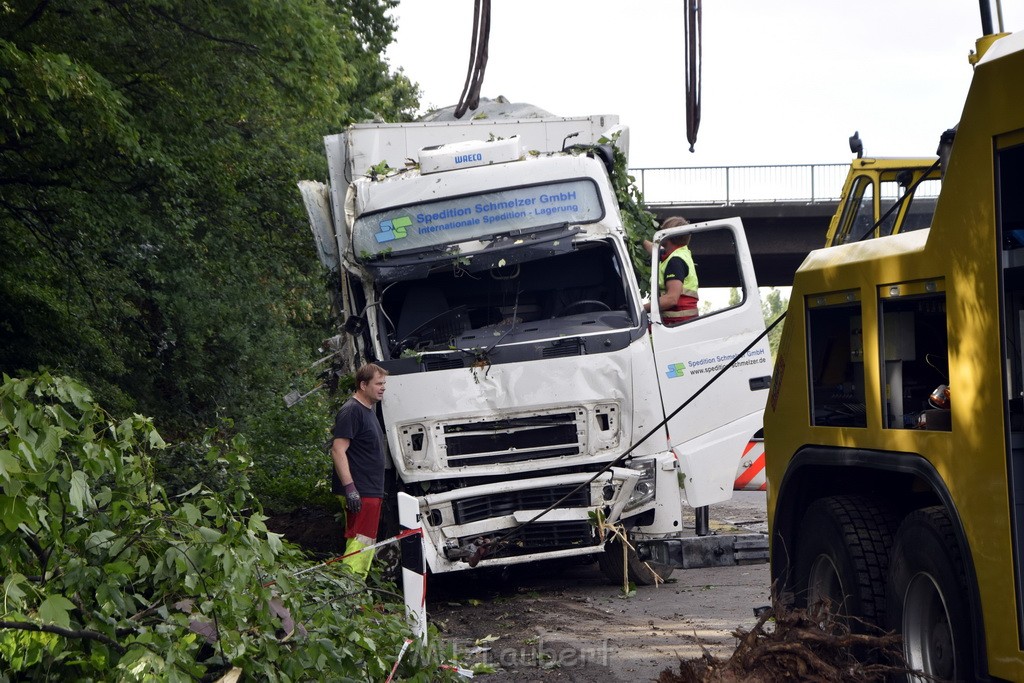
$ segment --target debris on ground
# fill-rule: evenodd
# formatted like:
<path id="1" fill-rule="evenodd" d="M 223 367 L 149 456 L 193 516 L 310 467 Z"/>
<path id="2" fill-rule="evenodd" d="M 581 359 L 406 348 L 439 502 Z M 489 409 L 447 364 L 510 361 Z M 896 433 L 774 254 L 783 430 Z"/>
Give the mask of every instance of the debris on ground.
<path id="1" fill-rule="evenodd" d="M 830 614 L 826 608 L 790 609 L 777 603 L 762 612 L 755 626 L 751 630 L 739 629 L 732 632 L 738 641 L 736 649 L 728 659 L 718 659 L 705 650 L 703 656 L 681 661 L 678 674 L 666 668 L 657 679 L 658 683 L 765 683 L 784 680 L 826 682 L 852 681 L 881 682 L 908 671 L 902 654 L 901 637 L 893 632 L 885 632 L 861 621 L 842 619 Z"/>

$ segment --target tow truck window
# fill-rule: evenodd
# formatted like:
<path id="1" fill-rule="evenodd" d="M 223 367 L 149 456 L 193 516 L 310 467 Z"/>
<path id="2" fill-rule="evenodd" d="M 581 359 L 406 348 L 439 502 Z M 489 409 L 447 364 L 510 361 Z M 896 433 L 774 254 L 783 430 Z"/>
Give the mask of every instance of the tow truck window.
<path id="1" fill-rule="evenodd" d="M 859 241 L 872 226 L 874 222 L 873 195 L 874 186 L 870 178 L 865 175 L 857 178 L 844 207 L 840 221 L 836 244 L 842 244 Z"/>
<path id="2" fill-rule="evenodd" d="M 951 429 L 948 377 L 948 353 L 945 288 L 943 279 L 885 285 L 879 288 L 880 335 L 883 425 L 891 429 L 922 429 L 947 431 Z"/>
<path id="3" fill-rule="evenodd" d="M 930 227 L 934 213 L 935 200 L 941 187 L 941 180 L 937 178 L 922 180 L 918 185 L 912 196 L 905 200 L 907 206 L 902 210 L 893 212 L 880 229 L 881 235 L 887 235 L 892 234 L 896 231 L 902 233 Z M 897 181 L 883 181 L 881 193 L 882 204 L 883 213 L 905 193 L 905 186 L 903 182 Z M 897 216 L 903 216 L 901 225 L 896 225 Z"/>
<path id="4" fill-rule="evenodd" d="M 811 424 L 817 426 L 866 427 L 866 409 L 864 397 L 864 379 L 862 319 L 859 293 L 854 291 L 809 296 L 806 300 L 809 351 Z"/>

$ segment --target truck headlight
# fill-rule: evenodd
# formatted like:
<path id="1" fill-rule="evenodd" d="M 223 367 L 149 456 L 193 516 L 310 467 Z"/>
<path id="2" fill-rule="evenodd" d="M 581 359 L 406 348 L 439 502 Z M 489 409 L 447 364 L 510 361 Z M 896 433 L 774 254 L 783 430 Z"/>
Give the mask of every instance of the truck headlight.
<path id="1" fill-rule="evenodd" d="M 656 464 L 654 459 L 630 462 L 629 467 L 640 472 L 640 476 L 629 499 L 625 505 L 623 510 L 630 510 L 650 502 L 655 498 L 656 490 Z"/>

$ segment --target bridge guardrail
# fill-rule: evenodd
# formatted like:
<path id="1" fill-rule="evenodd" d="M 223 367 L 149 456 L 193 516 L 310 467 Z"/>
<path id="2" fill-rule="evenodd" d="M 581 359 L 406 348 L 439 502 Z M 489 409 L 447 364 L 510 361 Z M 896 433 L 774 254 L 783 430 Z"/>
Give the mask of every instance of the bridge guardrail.
<path id="1" fill-rule="evenodd" d="M 835 164 L 805 164 L 762 166 L 658 167 L 633 168 L 629 171 L 647 203 L 658 204 L 671 203 L 690 204 L 733 204 L 753 202 L 824 202 L 838 200 L 850 163 Z"/>

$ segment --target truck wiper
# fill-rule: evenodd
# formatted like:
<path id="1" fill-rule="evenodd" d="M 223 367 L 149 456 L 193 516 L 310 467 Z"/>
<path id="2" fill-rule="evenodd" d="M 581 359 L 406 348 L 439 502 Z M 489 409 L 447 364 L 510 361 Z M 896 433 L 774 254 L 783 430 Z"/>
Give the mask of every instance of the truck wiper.
<path id="1" fill-rule="evenodd" d="M 529 240 L 533 242 L 546 242 L 556 240 L 563 236 L 570 237 L 580 231 L 580 226 L 571 226 L 567 221 L 540 227 L 522 228 L 492 235 L 490 244 L 482 251 L 505 249 L 521 245 L 521 240 Z"/>
<path id="2" fill-rule="evenodd" d="M 396 356 L 400 354 L 409 340 L 417 340 L 426 332 L 431 332 L 436 330 L 445 324 L 458 323 L 467 310 L 467 305 L 460 305 L 442 312 L 428 319 L 408 333 L 401 339 L 396 341 L 392 346 L 391 355 Z"/>

